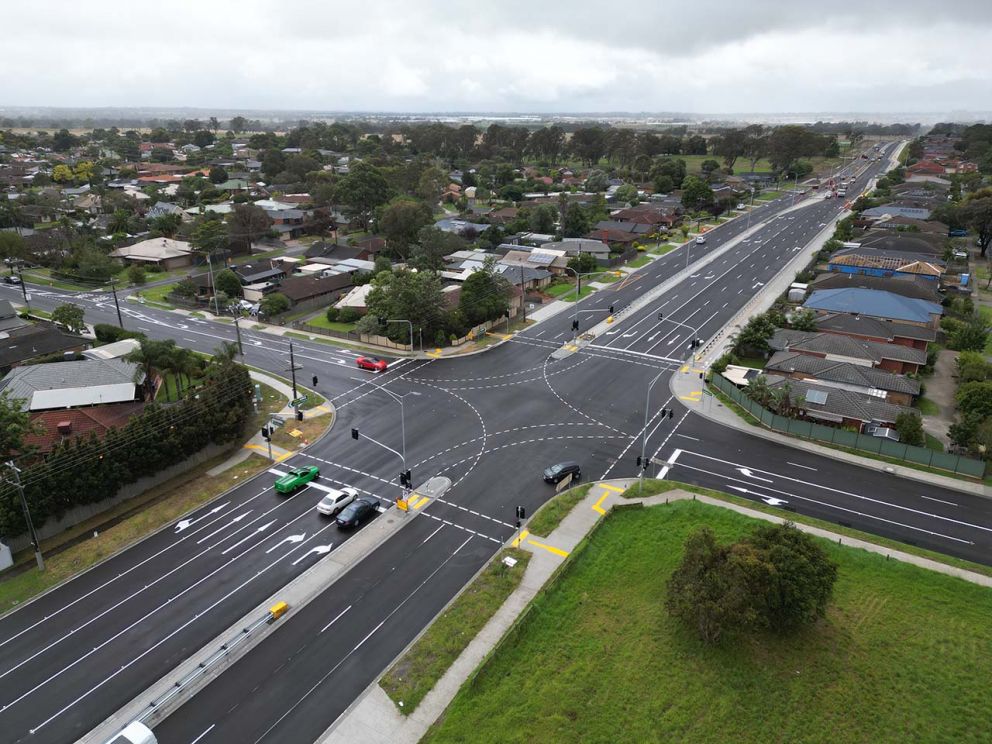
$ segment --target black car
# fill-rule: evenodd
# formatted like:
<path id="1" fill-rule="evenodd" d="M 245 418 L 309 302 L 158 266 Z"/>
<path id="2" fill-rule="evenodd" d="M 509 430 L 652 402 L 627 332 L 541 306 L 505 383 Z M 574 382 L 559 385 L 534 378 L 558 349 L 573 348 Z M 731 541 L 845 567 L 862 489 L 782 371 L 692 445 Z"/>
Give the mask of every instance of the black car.
<path id="1" fill-rule="evenodd" d="M 364 522 L 370 521 L 375 515 L 380 504 L 380 500 L 370 497 L 361 497 L 356 499 L 339 512 L 335 520 L 339 528 L 357 528 Z"/>
<path id="2" fill-rule="evenodd" d="M 546 482 L 556 484 L 571 474 L 573 482 L 579 480 L 581 476 L 581 467 L 577 462 L 571 461 L 566 461 L 552 465 L 544 470 L 544 479 Z"/>
<path id="3" fill-rule="evenodd" d="M 11 274 L 12 275 L 5 275 L 4 278 L 5 283 L 17 285 L 21 284 L 21 280 L 19 276 Z"/>

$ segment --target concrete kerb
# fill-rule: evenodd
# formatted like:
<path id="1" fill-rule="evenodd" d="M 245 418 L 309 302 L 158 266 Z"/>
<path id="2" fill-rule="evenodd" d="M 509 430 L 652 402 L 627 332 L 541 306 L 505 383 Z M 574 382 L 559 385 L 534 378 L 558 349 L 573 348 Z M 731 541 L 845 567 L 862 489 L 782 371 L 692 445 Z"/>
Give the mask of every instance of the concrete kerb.
<path id="1" fill-rule="evenodd" d="M 792 520 L 718 499 L 677 489 L 650 497 L 622 498 L 622 492 L 635 479 L 616 479 L 593 483 L 588 496 L 573 509 L 544 541 L 569 549 L 569 556 L 559 557 L 522 543 L 520 547 L 529 550 L 533 555 L 521 582 L 473 640 L 465 648 L 412 714 L 404 717 L 375 680 L 324 733 L 318 740 L 324 744 L 362 741 L 371 744 L 415 744 L 442 715 L 463 685 L 476 673 L 525 613 L 535 597 L 550 585 L 570 559 L 572 552 L 614 508 L 625 506 L 660 506 L 676 501 L 693 500 L 734 511 L 747 517 L 779 524 Z M 861 549 L 992 588 L 991 577 L 801 523 L 794 524 L 804 532 L 853 548 Z M 598 493 L 596 487 L 604 485 L 610 488 Z M 409 646 L 395 658 L 401 658 Z"/>
<path id="2" fill-rule="evenodd" d="M 152 700 L 156 700 L 174 687 L 176 682 L 198 668 L 201 663 L 215 653 L 221 644 L 266 613 L 275 603 L 285 601 L 290 609 L 280 618 L 248 638 L 195 682 L 191 684 L 179 695 L 156 712 L 145 724 L 152 728 L 180 708 L 184 703 L 265 639 L 311 601 L 345 575 L 371 552 L 413 520 L 392 508 L 368 525 L 355 536 L 269 597 L 140 694 L 79 740 L 81 744 L 102 744 L 132 721 Z"/>

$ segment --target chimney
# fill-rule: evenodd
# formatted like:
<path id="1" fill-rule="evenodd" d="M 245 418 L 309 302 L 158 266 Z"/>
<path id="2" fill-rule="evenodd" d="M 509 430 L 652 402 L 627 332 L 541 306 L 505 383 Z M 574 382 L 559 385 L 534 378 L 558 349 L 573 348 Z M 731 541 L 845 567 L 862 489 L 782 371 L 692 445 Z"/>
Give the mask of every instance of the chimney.
<path id="1" fill-rule="evenodd" d="M 58 422 L 57 429 L 60 435 L 66 436 L 72 433 L 72 425 L 71 421 L 66 420 Z"/>

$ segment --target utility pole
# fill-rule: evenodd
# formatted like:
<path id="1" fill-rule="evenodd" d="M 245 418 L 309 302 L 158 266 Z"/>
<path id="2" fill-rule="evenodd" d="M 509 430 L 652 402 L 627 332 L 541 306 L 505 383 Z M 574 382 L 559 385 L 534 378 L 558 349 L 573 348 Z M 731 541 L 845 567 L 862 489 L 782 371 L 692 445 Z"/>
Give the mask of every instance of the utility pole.
<path id="1" fill-rule="evenodd" d="M 215 315 L 220 316 L 219 305 L 219 301 L 217 297 L 217 290 L 214 283 L 214 277 L 212 267 L 211 253 L 207 253 L 208 268 L 211 288 L 211 292 L 213 296 L 215 308 Z"/>
<path id="2" fill-rule="evenodd" d="M 19 475 L 20 471 L 11 460 L 6 463 L 13 474 L 13 479 L 12 483 L 18 491 L 19 496 L 24 514 L 30 537 L 34 548 L 36 560 L 39 570 L 44 570 L 45 566 L 39 540 L 32 521 L 29 509 Z"/>
<path id="3" fill-rule="evenodd" d="M 21 292 L 24 296 L 24 304 L 28 306 L 28 314 L 31 315 L 31 295 L 28 294 L 28 288 L 24 284 L 24 274 L 22 274 L 19 267 L 17 270 L 17 276 L 21 281 Z"/>
<path id="4" fill-rule="evenodd" d="M 116 284 L 114 280 L 111 280 L 111 287 L 120 328 L 124 328 L 120 309 L 118 299 L 116 292 Z"/>
<path id="5" fill-rule="evenodd" d="M 291 374 L 292 382 L 293 398 L 295 401 L 298 397 L 295 370 L 295 363 L 293 347 L 293 343 L 290 341 L 289 347 L 290 355 Z"/>
<path id="6" fill-rule="evenodd" d="M 526 326 L 526 298 L 524 280 L 523 264 L 519 264 L 520 274 L 521 300 L 521 310 L 523 314 L 523 322 Z"/>
<path id="7" fill-rule="evenodd" d="M 236 331 L 237 340 L 239 351 L 243 362 L 244 358 L 244 353 L 241 334 L 240 332 L 239 319 L 238 315 L 235 312 L 234 317 L 234 323 Z"/>

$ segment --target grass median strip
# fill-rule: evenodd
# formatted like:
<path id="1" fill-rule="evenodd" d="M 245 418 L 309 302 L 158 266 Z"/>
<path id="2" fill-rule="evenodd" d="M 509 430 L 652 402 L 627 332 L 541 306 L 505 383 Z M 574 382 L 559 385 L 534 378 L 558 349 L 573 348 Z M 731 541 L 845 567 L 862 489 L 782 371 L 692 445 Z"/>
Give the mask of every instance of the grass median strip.
<path id="1" fill-rule="evenodd" d="M 106 512 L 73 528 L 72 534 L 79 536 L 92 532 L 96 527 L 114 518 L 115 514 L 124 514 L 137 508 L 137 512 L 92 537 L 46 557 L 46 571 L 31 568 L 0 582 L 0 613 L 6 612 L 46 590 L 84 570 L 116 552 L 132 544 L 183 514 L 209 501 L 218 495 L 268 468 L 271 464 L 267 459 L 254 454 L 216 476 L 207 476 L 207 471 L 230 457 L 228 453 L 200 465 L 186 473 L 146 492 L 141 496 L 119 505 L 117 509 Z M 66 538 L 65 533 L 49 541 L 43 541 L 43 548 L 51 547 L 54 540 Z"/>
<path id="2" fill-rule="evenodd" d="M 825 619 L 788 636 L 759 632 L 735 635 L 711 647 L 665 611 L 667 581 L 681 557 L 687 537 L 701 527 L 709 527 L 724 544 L 756 528 L 757 521 L 721 508 L 690 501 L 613 513 L 576 553 L 564 571 L 532 601 L 525 618 L 462 689 L 423 741 L 433 743 L 479 741 L 736 741 L 977 741 L 992 728 L 992 715 L 983 684 L 992 674 L 992 590 L 826 540 L 819 543 L 839 566 L 839 577 Z"/>
<path id="3" fill-rule="evenodd" d="M 495 558 L 469 586 L 441 613 L 421 636 L 380 680 L 380 685 L 405 715 L 411 714 L 423 699 L 519 584 L 531 556 L 524 550 L 507 548 Z M 510 568 L 501 560 L 508 556 L 516 560 L 516 564 Z"/>
<path id="4" fill-rule="evenodd" d="M 547 537 L 573 509 L 580 502 L 586 497 L 591 484 L 585 484 L 563 492 L 557 495 L 543 505 L 534 515 L 527 525 L 527 529 L 531 534 L 543 537 Z"/>

